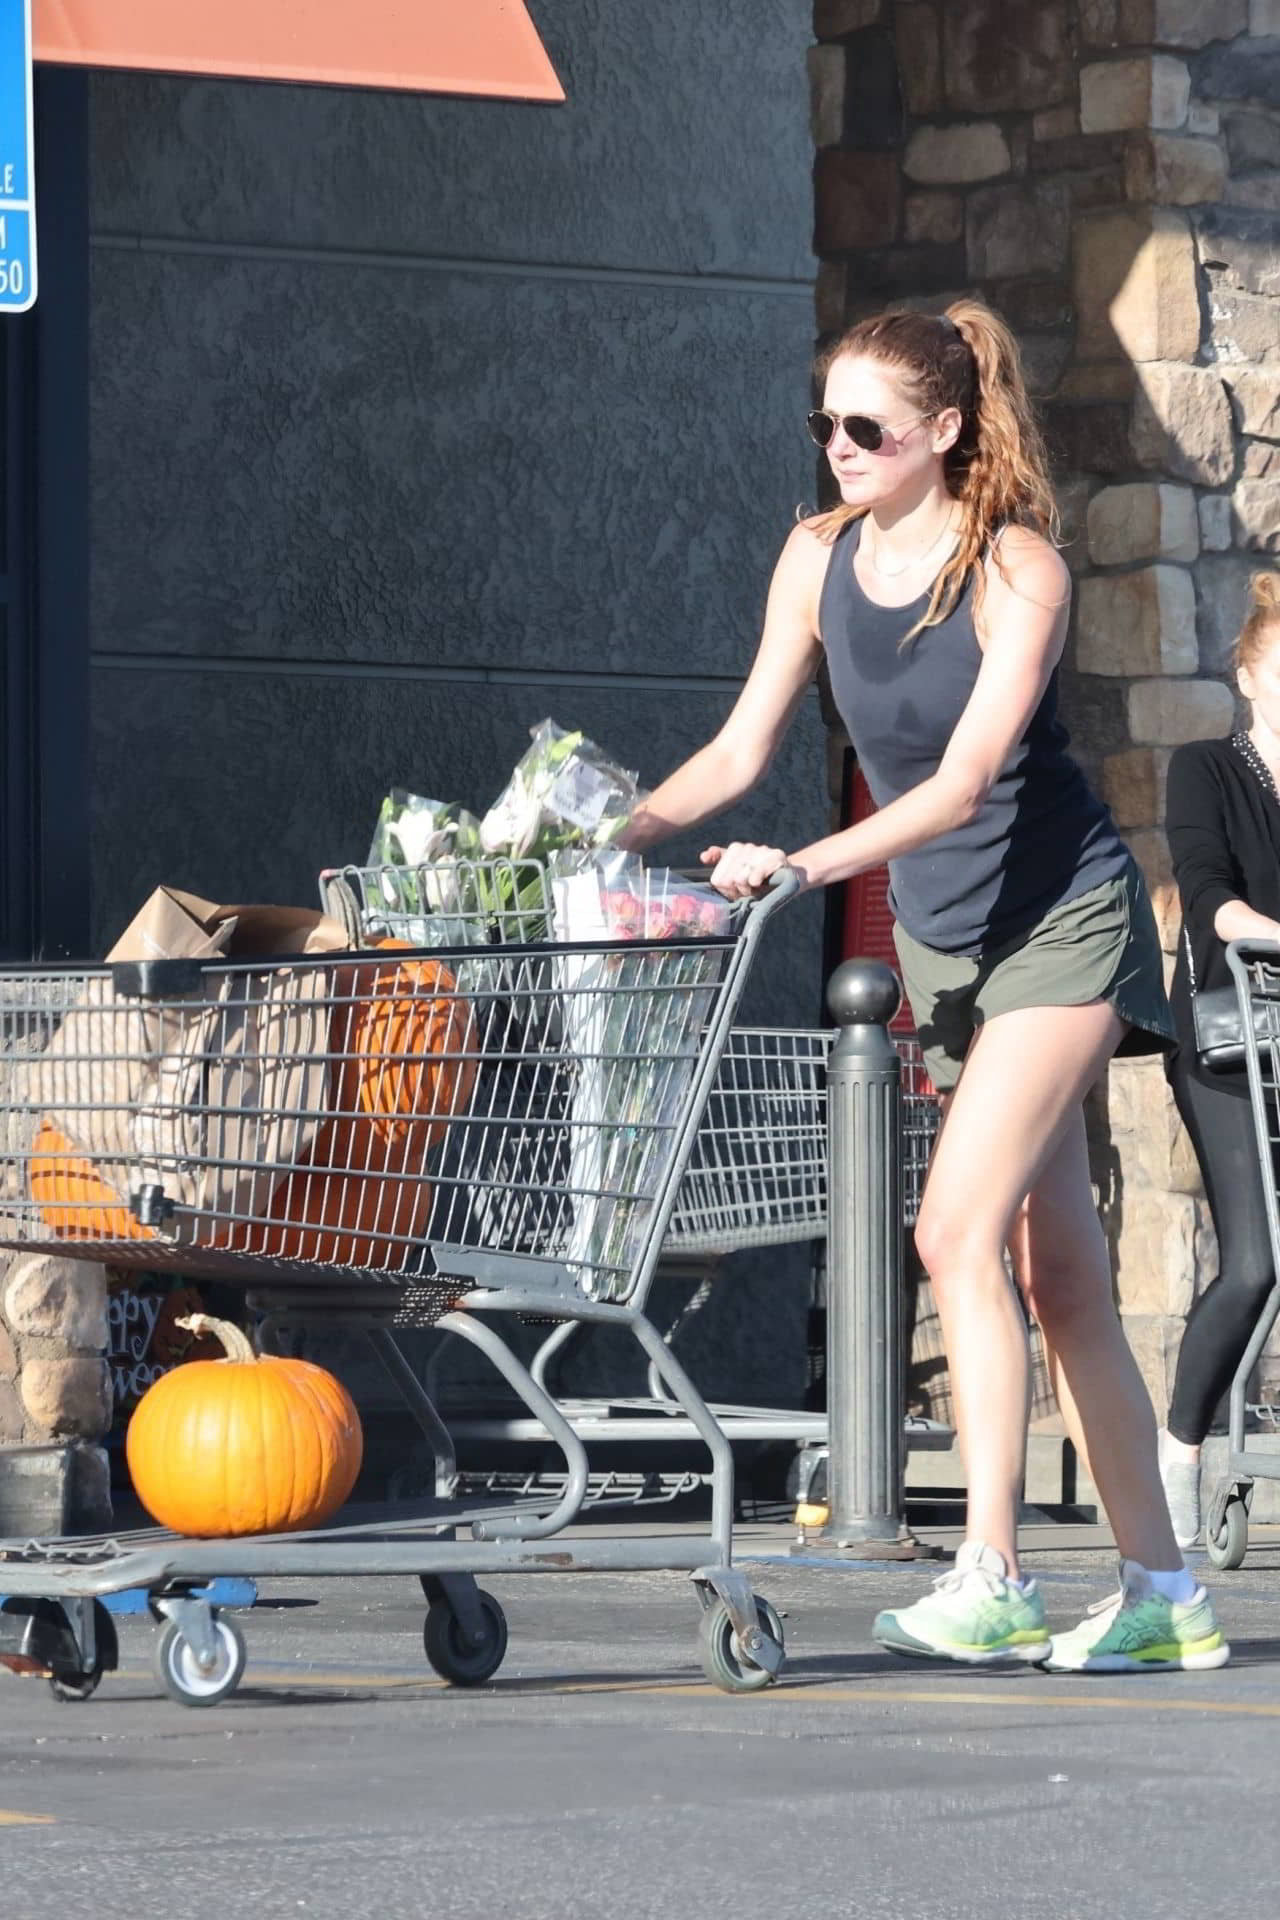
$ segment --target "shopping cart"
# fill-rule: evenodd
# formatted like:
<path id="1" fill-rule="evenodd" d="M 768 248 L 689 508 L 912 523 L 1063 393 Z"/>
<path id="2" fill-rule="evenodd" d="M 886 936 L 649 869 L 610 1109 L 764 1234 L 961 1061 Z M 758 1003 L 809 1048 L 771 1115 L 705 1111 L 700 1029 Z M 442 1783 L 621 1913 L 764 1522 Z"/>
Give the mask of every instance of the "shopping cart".
<path id="1" fill-rule="evenodd" d="M 151 1530 L 93 1539 L 0 1542 L 0 1661 L 47 1673 L 63 1697 L 85 1698 L 114 1661 L 114 1634 L 101 1595 L 143 1588 L 158 1619 L 157 1670 L 171 1696 L 193 1706 L 225 1699 L 242 1677 L 246 1651 L 237 1627 L 199 1594 L 210 1578 L 417 1574 L 428 1603 L 424 1641 L 429 1663 L 454 1684 L 479 1685 L 498 1669 L 507 1645 L 503 1609 L 474 1583 L 481 1572 L 689 1569 L 701 1607 L 700 1653 L 708 1678 L 727 1691 L 752 1691 L 776 1679 L 785 1658 L 781 1623 L 732 1563 L 733 1453 L 714 1416 L 645 1314 L 646 1298 L 679 1187 L 760 935 L 797 884 L 787 873 L 720 938 L 397 951 L 236 964 L 201 961 L 0 969 L 0 1244 L 240 1285 L 268 1340 L 286 1323 L 362 1330 L 416 1418 L 434 1458 L 435 1494 L 408 1511 L 351 1511 L 324 1530 L 236 1539 L 188 1539 Z M 706 1531 L 680 1537 L 565 1533 L 588 1501 L 587 1453 L 559 1408 L 489 1320 L 501 1314 L 615 1326 L 632 1336 L 712 1456 L 712 1506 Z M 468 1342 L 491 1362 L 564 1454 L 564 1486 L 523 1500 L 458 1500 L 453 1438 L 397 1343 L 397 1329 L 435 1325 Z"/>
<path id="2" fill-rule="evenodd" d="M 659 1273 L 692 1283 L 687 1297 L 662 1331 L 668 1350 L 708 1304 L 729 1255 L 824 1241 L 827 1229 L 826 1063 L 835 1032 L 738 1027 L 730 1030 L 661 1249 Z M 540 860 L 449 860 L 416 866 L 349 866 L 325 870 L 318 883 L 324 911 L 344 924 L 354 945 L 395 936 L 431 946 L 447 937 L 497 945 L 553 923 L 553 881 Z M 556 1396 L 561 1413 L 591 1450 L 628 1450 L 645 1464 L 630 1481 L 637 1502 L 659 1503 L 690 1490 L 689 1473 L 654 1471 L 651 1446 L 666 1454 L 697 1441 L 697 1432 L 650 1362 L 644 1395 Z M 905 1226 L 914 1224 L 941 1111 L 914 1038 L 897 1040 L 902 1062 L 901 1204 Z M 785 1443 L 812 1448 L 827 1441 L 826 1413 L 805 1409 L 712 1402 L 715 1418 L 734 1444 Z M 450 1415 L 450 1429 L 473 1461 L 539 1447 L 547 1438 L 540 1423 L 518 1410 L 471 1408 Z M 530 1364 L 532 1375 L 547 1391 L 584 1324 L 564 1321 L 549 1334 Z M 950 1427 L 911 1417 L 903 1430 L 910 1449 L 945 1449 L 953 1440 Z M 428 1363 L 427 1385 L 438 1400 L 446 1394 L 447 1339 L 438 1344 Z M 475 1476 L 488 1486 L 527 1481 L 527 1475 L 486 1470 Z M 618 1470 L 608 1469 L 608 1485 L 620 1485 Z"/>
<path id="3" fill-rule="evenodd" d="M 1230 1389 L 1226 1469 L 1205 1514 L 1205 1544 L 1211 1562 L 1223 1569 L 1239 1568 L 1247 1552 L 1249 1520 L 1255 1479 L 1280 1479 L 1280 1453 L 1268 1450 L 1266 1443 L 1280 1428 L 1280 1408 L 1268 1402 L 1250 1403 L 1249 1393 L 1254 1373 L 1280 1312 L 1279 1279 L 1269 1293 L 1248 1346 L 1236 1370 Z M 1244 1039 L 1246 1071 L 1266 1207 L 1274 1273 L 1280 1276 L 1280 1207 L 1276 1188 L 1280 1175 L 1280 943 L 1249 940 L 1229 943 L 1226 957 L 1237 990 Z M 1246 1436 L 1247 1423 L 1256 1428 L 1252 1436 Z"/>

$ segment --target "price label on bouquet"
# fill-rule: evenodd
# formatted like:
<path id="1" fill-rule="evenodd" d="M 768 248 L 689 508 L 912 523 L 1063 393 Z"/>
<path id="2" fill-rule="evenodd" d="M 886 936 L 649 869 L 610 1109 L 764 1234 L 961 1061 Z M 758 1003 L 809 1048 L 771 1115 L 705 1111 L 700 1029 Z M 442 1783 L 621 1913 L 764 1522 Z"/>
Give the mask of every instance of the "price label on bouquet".
<path id="1" fill-rule="evenodd" d="M 615 789 L 610 781 L 590 765 L 572 760 L 557 777 L 550 791 L 549 799 L 553 812 L 560 818 L 587 834 L 595 833 L 609 806 Z"/>

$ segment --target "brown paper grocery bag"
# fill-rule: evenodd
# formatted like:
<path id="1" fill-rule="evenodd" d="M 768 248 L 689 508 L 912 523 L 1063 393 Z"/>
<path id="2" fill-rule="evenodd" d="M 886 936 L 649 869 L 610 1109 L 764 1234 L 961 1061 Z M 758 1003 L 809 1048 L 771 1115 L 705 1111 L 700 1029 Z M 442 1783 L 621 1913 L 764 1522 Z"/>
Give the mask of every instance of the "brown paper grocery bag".
<path id="1" fill-rule="evenodd" d="M 303 1160 L 328 1112 L 329 1028 L 334 970 L 304 964 L 253 970 L 251 960 L 342 951 L 348 944 L 341 924 L 308 909 L 218 905 L 174 889 L 159 888 L 110 950 L 109 961 L 208 959 L 213 966 L 183 988 L 148 1000 L 119 991 L 110 975 L 96 976 L 64 1017 L 49 1046 L 30 1069 L 30 1102 L 125 1204 L 143 1187 L 159 1187 L 176 1209 L 158 1237 L 217 1246 L 246 1243 L 245 1222 L 265 1217 L 271 1193 L 284 1174 Z"/>
<path id="2" fill-rule="evenodd" d="M 108 962 L 207 957 L 249 958 L 342 951 L 350 945 L 342 924 L 315 909 L 254 905 L 220 905 L 177 889 L 157 887 L 107 955 Z"/>

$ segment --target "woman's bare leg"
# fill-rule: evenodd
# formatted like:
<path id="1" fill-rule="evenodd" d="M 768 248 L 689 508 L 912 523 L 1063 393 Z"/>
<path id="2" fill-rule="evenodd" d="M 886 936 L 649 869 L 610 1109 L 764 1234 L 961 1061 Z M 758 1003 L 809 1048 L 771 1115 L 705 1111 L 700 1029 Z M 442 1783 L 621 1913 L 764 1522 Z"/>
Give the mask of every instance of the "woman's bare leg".
<path id="1" fill-rule="evenodd" d="M 1091 1190 L 1083 1113 L 1075 1114 L 1028 1198 L 1026 1218 L 1029 1263 L 1026 1275 L 1028 1305 L 1045 1336 L 1064 1418 L 1097 1486 L 1122 1555 L 1155 1570 L 1175 1570 L 1182 1565 L 1159 1478 L 1154 1413 L 1114 1305 L 1109 1254 Z"/>
<path id="2" fill-rule="evenodd" d="M 1024 1200 L 1036 1188 L 1031 1212 L 1075 1228 L 1070 1258 L 1046 1271 L 1037 1310 L 1079 1416 L 1089 1459 L 1109 1454 L 1101 1491 L 1122 1552 L 1152 1568 L 1179 1567 L 1156 1470 L 1154 1418 L 1112 1305 L 1109 1267 L 1089 1183 L 1080 1103 L 1106 1066 L 1125 1028 L 1107 1004 L 1020 1010 L 989 1020 L 974 1040 L 935 1152 L 916 1230 L 919 1252 L 932 1281 L 950 1366 L 954 1404 L 969 1486 L 968 1533 L 999 1551 L 1016 1571 L 1016 1509 L 1024 1468 L 1028 1396 L 1026 1329 L 1004 1267 L 1003 1253 Z"/>
<path id="3" fill-rule="evenodd" d="M 1085 1435 L 1058 1355 L 1036 1312 L 1035 1304 L 1041 1297 L 1049 1275 L 1054 1270 L 1053 1247 L 1047 1236 L 1047 1222 L 1032 1230 L 1032 1199 L 1029 1195 L 1019 1210 L 1007 1245 L 1017 1283 L 1029 1310 L 1039 1326 L 1049 1383 L 1077 1457 L 1088 1476 L 1092 1477 Z M 1052 1173 L 1052 1161 L 1041 1178 L 1042 1183 Z"/>

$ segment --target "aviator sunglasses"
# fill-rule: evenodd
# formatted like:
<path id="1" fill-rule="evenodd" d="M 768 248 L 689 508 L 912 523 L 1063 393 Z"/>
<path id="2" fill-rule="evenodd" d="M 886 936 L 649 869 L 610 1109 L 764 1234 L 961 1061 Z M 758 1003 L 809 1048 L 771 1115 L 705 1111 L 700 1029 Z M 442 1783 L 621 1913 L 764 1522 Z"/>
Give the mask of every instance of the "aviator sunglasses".
<path id="1" fill-rule="evenodd" d="M 927 414 L 914 416 L 909 420 L 890 425 L 860 414 L 838 414 L 822 409 L 813 409 L 806 414 L 806 425 L 811 438 L 818 447 L 825 450 L 833 440 L 837 426 L 842 426 L 848 438 L 862 450 L 873 453 L 880 451 L 887 436 L 892 438 L 900 429 L 932 417 Z"/>

